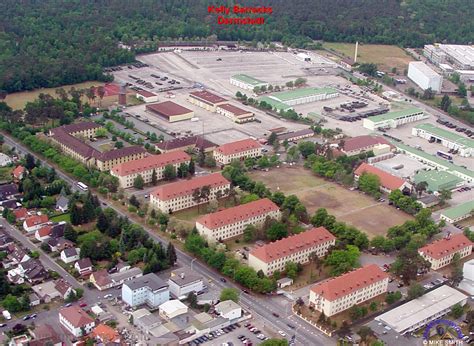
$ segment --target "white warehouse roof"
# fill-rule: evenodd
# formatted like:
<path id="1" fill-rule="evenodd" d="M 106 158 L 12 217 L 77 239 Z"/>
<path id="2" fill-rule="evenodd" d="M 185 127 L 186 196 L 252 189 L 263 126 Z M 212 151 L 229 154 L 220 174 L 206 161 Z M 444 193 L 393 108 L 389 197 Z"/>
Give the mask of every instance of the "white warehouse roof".
<path id="1" fill-rule="evenodd" d="M 412 67 L 414 67 L 427 76 L 431 77 L 435 77 L 440 76 L 439 74 L 426 64 L 424 62 L 420 61 L 414 61 L 409 63 L 409 68 Z"/>
<path id="2" fill-rule="evenodd" d="M 403 333 L 419 323 L 428 320 L 432 317 L 456 304 L 461 302 L 467 298 L 467 296 L 455 289 L 445 285 L 444 285 L 432 291 L 431 291 L 416 299 L 410 301 L 375 318 L 376 321 L 380 321 L 387 325 L 399 333 Z"/>

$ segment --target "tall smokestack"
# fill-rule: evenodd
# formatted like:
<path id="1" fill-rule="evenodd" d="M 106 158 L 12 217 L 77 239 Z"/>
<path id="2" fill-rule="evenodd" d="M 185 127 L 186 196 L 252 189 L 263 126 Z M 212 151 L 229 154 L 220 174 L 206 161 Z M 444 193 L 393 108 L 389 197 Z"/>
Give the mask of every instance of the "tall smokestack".
<path id="1" fill-rule="evenodd" d="M 119 101 L 118 99 L 119 105 L 126 106 L 126 94 L 127 92 L 125 83 L 120 85 L 119 96 Z"/>
<path id="2" fill-rule="evenodd" d="M 357 62 L 358 48 L 358 41 L 356 41 L 355 49 L 354 62 L 355 63 Z"/>

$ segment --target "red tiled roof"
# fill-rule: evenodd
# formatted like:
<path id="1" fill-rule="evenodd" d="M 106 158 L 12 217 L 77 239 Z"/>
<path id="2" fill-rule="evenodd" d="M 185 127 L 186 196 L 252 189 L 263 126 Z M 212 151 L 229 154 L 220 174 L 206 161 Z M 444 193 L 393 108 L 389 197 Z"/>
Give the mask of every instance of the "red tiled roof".
<path id="1" fill-rule="evenodd" d="M 49 235 L 50 234 L 53 227 L 52 225 L 47 225 L 41 228 L 37 231 L 39 236 L 40 237 L 44 237 Z"/>
<path id="2" fill-rule="evenodd" d="M 120 342 L 120 334 L 114 329 L 108 326 L 103 324 L 100 324 L 92 330 L 92 336 L 100 339 L 103 343 L 116 342 Z"/>
<path id="3" fill-rule="evenodd" d="M 100 270 L 91 274 L 93 277 L 96 284 L 101 287 L 104 287 L 112 283 L 112 281 L 106 269 L 102 269 L 104 270 Z"/>
<path id="4" fill-rule="evenodd" d="M 84 122 L 80 122 L 72 124 L 66 125 L 60 126 L 62 127 L 55 128 L 51 130 L 53 133 L 58 130 L 62 130 L 67 133 L 71 134 L 72 133 L 80 132 L 101 127 L 102 126 L 94 122 L 88 121 Z"/>
<path id="5" fill-rule="evenodd" d="M 382 186 L 390 190 L 395 190 L 401 188 L 405 181 L 401 178 L 395 176 L 380 169 L 370 165 L 366 163 L 362 163 L 356 170 L 354 173 L 355 175 L 360 176 L 364 173 L 370 173 L 375 175 L 379 177 L 381 186 Z"/>
<path id="6" fill-rule="evenodd" d="M 240 116 L 245 114 L 245 115 L 250 113 L 251 115 L 252 113 L 253 112 L 246 110 L 245 110 L 231 104 L 225 104 L 218 106 L 218 107 L 230 112 L 236 116 Z"/>
<path id="7" fill-rule="evenodd" d="M 464 234 L 455 234 L 457 235 L 452 235 L 449 239 L 445 238 L 438 240 L 419 249 L 418 251 L 425 254 L 430 257 L 436 259 L 440 259 L 446 256 L 454 253 L 473 244 Z"/>
<path id="8" fill-rule="evenodd" d="M 202 216 L 195 221 L 211 229 L 216 229 L 223 226 L 231 224 L 257 216 L 269 213 L 270 212 L 279 210 L 278 206 L 269 199 L 266 198 L 237 206 L 213 213 Z"/>
<path id="9" fill-rule="evenodd" d="M 374 264 L 370 264 L 339 276 L 317 284 L 311 287 L 312 291 L 330 301 L 333 301 L 372 284 L 388 278 L 390 276 L 383 271 L 380 267 Z"/>
<path id="10" fill-rule="evenodd" d="M 204 150 L 208 148 L 217 147 L 217 144 L 214 143 L 207 140 L 201 136 L 192 136 L 190 137 L 177 138 L 165 141 L 155 144 L 155 146 L 161 150 L 166 150 L 164 151 L 179 149 L 183 149 L 192 146 L 194 146 L 198 148 L 202 148 Z"/>
<path id="11" fill-rule="evenodd" d="M 147 105 L 146 109 L 155 113 L 168 119 L 173 116 L 177 116 L 189 113 L 193 111 L 191 110 L 171 101 L 165 101 L 165 102 Z"/>
<path id="12" fill-rule="evenodd" d="M 95 321 L 85 312 L 80 308 L 77 306 L 70 306 L 72 307 L 67 307 L 60 310 L 59 313 L 76 328 L 79 328 L 91 323 Z"/>
<path id="13" fill-rule="evenodd" d="M 72 287 L 68 282 L 61 278 L 61 279 L 56 280 L 54 286 L 57 291 L 63 296 L 65 296 L 69 289 Z"/>
<path id="14" fill-rule="evenodd" d="M 152 195 L 161 200 L 168 200 L 183 196 L 189 195 L 193 194 L 193 191 L 204 186 L 217 187 L 227 185 L 231 185 L 229 181 L 223 177 L 221 173 L 214 173 L 212 174 L 193 178 L 189 180 L 183 180 L 172 183 L 167 184 L 157 187 L 152 193 Z"/>
<path id="15" fill-rule="evenodd" d="M 146 90 L 141 90 L 137 91 L 138 94 L 142 96 L 147 98 L 150 97 L 157 96 L 157 95 L 153 93 Z"/>
<path id="16" fill-rule="evenodd" d="M 111 170 L 120 176 L 124 176 L 129 175 L 135 173 L 139 173 L 150 169 L 154 169 L 158 168 L 163 167 L 169 164 L 175 164 L 185 162 L 190 160 L 190 156 L 186 153 L 182 151 L 175 151 L 173 152 L 165 153 L 158 155 L 151 155 L 144 158 L 123 163 L 113 167 Z"/>
<path id="17" fill-rule="evenodd" d="M 114 149 L 103 153 L 99 153 L 96 158 L 100 161 L 104 161 L 103 162 L 133 155 L 144 154 L 146 154 L 146 150 L 141 146 L 136 145 L 134 146 L 125 147 L 118 149 Z"/>
<path id="18" fill-rule="evenodd" d="M 23 166 L 20 165 L 16 167 L 12 172 L 13 176 L 16 178 L 18 178 L 24 173 L 25 169 Z"/>
<path id="19" fill-rule="evenodd" d="M 28 227 L 31 227 L 37 225 L 39 225 L 45 223 L 49 221 L 49 219 L 47 215 L 34 215 L 29 217 L 25 220 L 27 228 Z"/>
<path id="20" fill-rule="evenodd" d="M 307 231 L 287 237 L 282 239 L 265 245 L 261 247 L 257 247 L 252 250 L 250 254 L 267 263 L 286 257 L 293 253 L 303 251 L 307 249 L 336 239 L 336 237 L 323 227 L 316 228 L 313 228 Z"/>
<path id="21" fill-rule="evenodd" d="M 197 91 L 190 93 L 191 98 L 192 97 L 198 99 L 208 104 L 213 105 L 218 104 L 216 103 L 226 102 L 227 100 L 218 95 L 212 93 L 208 91 Z"/>
<path id="22" fill-rule="evenodd" d="M 362 149 L 368 147 L 372 147 L 377 144 L 384 144 L 391 145 L 387 140 L 380 136 L 375 136 L 366 135 L 362 136 L 359 136 L 351 138 L 345 140 L 343 150 L 345 152 L 349 152 Z"/>
<path id="23" fill-rule="evenodd" d="M 28 214 L 28 210 L 25 208 L 19 208 L 21 209 L 13 210 L 13 214 L 15 215 L 16 219 L 25 219 Z"/>
<path id="24" fill-rule="evenodd" d="M 219 146 L 216 150 L 224 155 L 228 155 L 237 153 L 245 151 L 252 149 L 256 149 L 261 147 L 261 146 L 256 140 L 250 139 L 245 139 L 243 140 L 237 141 L 229 143 Z"/>

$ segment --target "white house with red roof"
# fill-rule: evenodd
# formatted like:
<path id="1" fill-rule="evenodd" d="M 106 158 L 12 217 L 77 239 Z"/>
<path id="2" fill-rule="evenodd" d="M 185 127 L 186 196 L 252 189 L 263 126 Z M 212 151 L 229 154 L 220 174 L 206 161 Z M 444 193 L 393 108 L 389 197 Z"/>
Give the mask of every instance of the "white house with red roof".
<path id="1" fill-rule="evenodd" d="M 125 188 L 132 187 L 135 179 L 138 175 L 141 175 L 145 184 L 152 181 L 153 172 L 155 171 L 158 180 L 164 179 L 164 170 L 167 165 L 171 165 L 177 169 L 181 163 L 189 164 L 191 157 L 183 151 L 175 151 L 166 153 L 158 155 L 150 155 L 143 158 L 119 164 L 113 167 L 110 172 L 112 176 L 118 177 L 120 187 Z"/>
<path id="2" fill-rule="evenodd" d="M 249 266 L 253 268 L 257 271 L 262 270 L 265 275 L 271 275 L 276 271 L 284 272 L 286 263 L 290 261 L 303 264 L 309 262 L 310 256 L 314 253 L 319 257 L 323 257 L 328 251 L 329 247 L 335 245 L 336 237 L 323 227 L 318 227 L 273 242 L 260 247 L 256 247 L 249 253 L 248 262 Z"/>
<path id="3" fill-rule="evenodd" d="M 23 223 L 23 227 L 25 231 L 29 233 L 34 232 L 42 227 L 47 223 L 49 222 L 49 218 L 47 215 L 41 214 L 43 215 L 34 215 L 26 217 L 25 221 Z"/>
<path id="4" fill-rule="evenodd" d="M 138 92 L 137 90 L 136 98 L 141 100 L 145 102 L 145 103 L 156 102 L 158 101 L 158 95 L 146 90 L 139 90 Z"/>
<path id="5" fill-rule="evenodd" d="M 247 158 L 254 158 L 262 156 L 262 148 L 261 144 L 257 141 L 249 138 L 225 144 L 220 146 L 213 151 L 213 155 L 215 159 L 218 163 L 223 165 L 231 163 L 234 160 L 243 160 Z"/>
<path id="6" fill-rule="evenodd" d="M 81 258 L 83 259 L 79 259 L 74 265 L 74 267 L 81 276 L 86 276 L 92 273 L 93 271 L 93 265 L 90 259 L 88 258 Z"/>
<path id="7" fill-rule="evenodd" d="M 14 214 L 17 221 L 21 221 L 25 220 L 28 215 L 29 217 L 29 213 L 27 209 L 23 207 L 18 209 L 13 210 L 13 214 Z"/>
<path id="8" fill-rule="evenodd" d="M 183 180 L 176 182 L 159 186 L 151 194 L 150 201 L 151 205 L 165 213 L 173 212 L 195 206 L 199 204 L 207 203 L 208 201 L 217 199 L 220 194 L 220 198 L 227 196 L 230 189 L 230 182 L 219 173 L 214 173 L 212 174 L 193 178 L 189 180 Z M 208 198 L 196 199 L 194 198 L 195 191 L 199 191 L 205 187 L 209 187 L 210 191 Z"/>
<path id="9" fill-rule="evenodd" d="M 22 180 L 25 175 L 26 171 L 25 167 L 18 165 L 12 172 L 12 173 L 14 180 L 18 181 Z"/>
<path id="10" fill-rule="evenodd" d="M 418 252 L 422 257 L 431 263 L 431 269 L 436 270 L 450 264 L 455 254 L 458 252 L 461 258 L 468 256 L 472 253 L 473 242 L 470 241 L 463 233 L 454 235 L 450 235 L 442 239 L 433 242 L 419 249 Z"/>
<path id="11" fill-rule="evenodd" d="M 76 337 L 84 336 L 90 333 L 95 326 L 95 322 L 86 312 L 76 305 L 64 308 L 59 311 L 59 321 L 62 326 L 70 333 Z M 85 333 L 83 336 L 83 332 Z"/>
<path id="12" fill-rule="evenodd" d="M 373 150 L 377 146 L 383 144 L 388 146 L 391 148 L 396 148 L 384 138 L 380 136 L 365 135 L 361 136 L 350 138 L 344 140 L 344 144 L 340 150 L 348 156 L 357 155 L 361 153 Z"/>
<path id="13" fill-rule="evenodd" d="M 265 198 L 219 211 L 214 213 L 207 214 L 197 219 L 196 223 L 196 227 L 199 233 L 205 237 L 210 241 L 216 241 L 228 239 L 242 234 L 247 225 L 253 225 L 256 227 L 262 227 L 267 217 L 278 220 L 282 217 L 278 206 L 269 199 Z"/>
<path id="14" fill-rule="evenodd" d="M 393 175 L 378 168 L 368 164 L 364 162 L 355 170 L 354 175 L 355 180 L 358 181 L 358 180 L 362 174 L 367 173 L 374 174 L 379 178 L 380 182 L 380 189 L 388 193 L 398 189 L 402 191 L 405 188 L 411 189 L 412 185 L 408 182 L 401 178 Z"/>
<path id="15" fill-rule="evenodd" d="M 374 264 L 370 264 L 339 276 L 313 285 L 310 290 L 309 301 L 309 305 L 329 317 L 362 303 L 388 291 L 388 287 L 389 275 L 383 271 L 380 267 Z"/>

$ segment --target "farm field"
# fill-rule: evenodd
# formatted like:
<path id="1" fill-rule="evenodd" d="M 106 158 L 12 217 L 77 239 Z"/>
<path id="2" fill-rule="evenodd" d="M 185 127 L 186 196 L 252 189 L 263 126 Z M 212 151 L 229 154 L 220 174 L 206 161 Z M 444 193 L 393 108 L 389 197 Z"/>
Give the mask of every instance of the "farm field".
<path id="1" fill-rule="evenodd" d="M 373 63 L 377 64 L 380 70 L 390 72 L 393 67 L 396 67 L 399 73 L 402 73 L 407 67 L 409 62 L 413 60 L 404 50 L 399 47 L 391 45 L 383 45 L 359 44 L 358 53 L 358 62 L 369 63 Z M 323 46 L 328 49 L 331 49 L 343 54 L 348 57 L 354 58 L 355 43 L 324 43 Z"/>
<path id="2" fill-rule="evenodd" d="M 251 172 L 250 177 L 258 181 L 261 181 L 273 191 L 279 191 L 283 192 L 287 195 L 293 194 L 297 196 L 306 207 L 309 213 L 312 214 L 319 208 L 326 208 L 330 214 L 334 215 L 338 219 L 354 226 L 366 232 L 370 238 L 377 235 L 384 235 L 388 228 L 402 223 L 413 218 L 403 212 L 398 210 L 383 203 L 377 202 L 372 198 L 356 191 L 351 191 L 343 187 L 315 176 L 308 170 L 301 167 L 282 167 L 284 168 L 270 170 L 269 172 L 259 171 Z"/>

